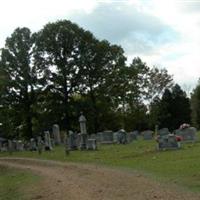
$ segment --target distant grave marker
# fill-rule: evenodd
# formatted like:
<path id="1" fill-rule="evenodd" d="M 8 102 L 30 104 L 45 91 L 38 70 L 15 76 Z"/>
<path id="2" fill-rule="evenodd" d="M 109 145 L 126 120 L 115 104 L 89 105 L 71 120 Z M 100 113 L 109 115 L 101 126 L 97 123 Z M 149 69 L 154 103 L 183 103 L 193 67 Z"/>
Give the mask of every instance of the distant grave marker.
<path id="1" fill-rule="evenodd" d="M 149 130 L 145 130 L 147 131 L 143 131 L 142 134 L 144 140 L 152 140 L 153 138 L 153 131 Z"/>
<path id="2" fill-rule="evenodd" d="M 87 140 L 87 150 L 97 150 L 97 143 L 96 139 L 93 139 L 91 138 Z"/>
<path id="3" fill-rule="evenodd" d="M 100 143 L 105 144 L 112 144 L 114 142 L 113 137 L 113 132 L 108 130 L 109 131 L 100 132 L 98 133 L 100 141 Z"/>
<path id="4" fill-rule="evenodd" d="M 167 128 L 163 128 L 159 130 L 158 130 L 157 134 L 162 137 L 162 136 L 166 136 L 166 135 L 170 134 L 169 129 Z"/>

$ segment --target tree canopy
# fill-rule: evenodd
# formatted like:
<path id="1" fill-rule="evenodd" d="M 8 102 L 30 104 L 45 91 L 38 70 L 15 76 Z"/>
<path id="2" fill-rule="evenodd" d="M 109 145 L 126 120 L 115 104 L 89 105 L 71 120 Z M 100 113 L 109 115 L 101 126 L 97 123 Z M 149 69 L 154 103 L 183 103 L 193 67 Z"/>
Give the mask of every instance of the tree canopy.
<path id="1" fill-rule="evenodd" d="M 1 49 L 0 60 L 0 104 L 3 106 L 0 109 L 0 119 L 3 124 L 1 128 L 1 132 L 8 137 L 33 137 L 51 128 L 52 124 L 56 123 L 60 125 L 62 130 L 68 130 L 72 129 L 78 131 L 79 127 L 78 118 L 82 110 L 88 120 L 88 129 L 89 133 L 94 133 L 106 129 L 116 130 L 122 128 L 124 128 L 129 131 L 136 129 L 141 130 L 152 127 L 158 123 L 162 126 L 170 126 L 170 128 L 177 128 L 178 124 L 182 122 L 190 122 L 190 117 L 189 100 L 178 85 L 173 86 L 173 77 L 169 75 L 166 69 L 162 69 L 155 67 L 150 67 L 138 57 L 134 58 L 129 65 L 126 61 L 127 59 L 121 46 L 111 44 L 105 40 L 99 40 L 90 32 L 83 29 L 76 24 L 66 20 L 62 20 L 53 23 L 49 23 L 36 33 L 32 33 L 28 28 L 17 28 L 10 37 L 7 38 L 5 47 Z"/>

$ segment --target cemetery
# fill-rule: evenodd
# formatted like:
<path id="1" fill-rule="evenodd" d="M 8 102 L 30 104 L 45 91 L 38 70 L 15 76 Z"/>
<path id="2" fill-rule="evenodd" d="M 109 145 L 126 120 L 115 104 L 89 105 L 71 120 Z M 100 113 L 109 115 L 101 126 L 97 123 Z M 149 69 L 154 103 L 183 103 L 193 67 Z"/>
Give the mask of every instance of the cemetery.
<path id="1" fill-rule="evenodd" d="M 26 165 L 30 162 L 40 162 L 38 161 L 27 160 L 31 158 L 40 159 L 45 159 L 47 163 L 50 160 L 60 161 L 67 164 L 69 162 L 80 163 L 79 165 L 86 163 L 98 165 L 111 166 L 128 168 L 132 170 L 142 170 L 152 176 L 161 178 L 168 182 L 172 179 L 179 180 L 175 183 L 181 187 L 185 187 L 192 191 L 199 191 L 197 180 L 193 175 L 198 174 L 199 168 L 197 167 L 191 169 L 191 163 L 195 162 L 200 164 L 199 154 L 200 152 L 200 144 L 198 141 L 199 134 L 195 128 L 189 126 L 184 128 L 184 130 L 181 128 L 172 132 L 170 132 L 168 128 L 157 129 L 155 132 L 150 130 L 126 132 L 123 128 L 115 132 L 108 130 L 94 134 L 89 135 L 87 128 L 87 120 L 82 112 L 77 121 L 80 126 L 80 133 L 70 130 L 68 134 L 62 135 L 58 124 L 52 125 L 52 130 L 44 131 L 44 134 L 35 138 L 31 138 L 30 141 L 14 140 L 8 140 L 4 138 L 0 138 L 0 167 L 9 156 L 11 160 L 16 159 L 21 162 L 25 161 Z M 187 139 L 192 142 L 184 142 L 184 134 L 191 134 L 191 138 Z M 36 182 L 40 179 L 31 174 L 27 174 Z M 188 162 L 186 158 L 191 155 L 193 159 Z M 171 164 L 176 159 L 176 165 Z M 62 181 L 67 183 L 67 178 L 62 180 Z M 68 172 L 67 171 L 63 177 L 67 176 Z M 35 184 L 32 181 L 28 184 Z M 21 176 L 18 172 L 16 176 Z M 6 175 L 1 175 L 2 179 Z M 33 167 L 28 165 L 30 169 Z M 183 173 L 187 170 L 187 174 Z M 44 167 L 41 164 L 41 169 Z M 193 139 L 195 134 L 195 141 Z M 20 157 L 23 159 L 20 161 Z M 49 169 L 45 169 L 47 172 Z"/>
<path id="2" fill-rule="evenodd" d="M 43 3 L 42 2 L 22 3 L 18 2 L 4 10 L 2 1 L 2 32 L 3 42 L 0 47 L 0 200 L 152 200 L 200 200 L 200 99 L 199 59 L 198 52 L 199 44 L 198 33 L 200 17 L 196 9 L 198 2 L 165 2 L 150 1 L 146 3 L 140 0 L 126 1 L 88 1 Z M 19 20 L 19 25 L 29 25 L 33 29 L 16 25 L 16 29 L 11 31 L 15 24 L 15 20 Z M 32 7 L 34 15 L 29 19 Z M 188 10 L 187 5 L 192 5 Z"/>

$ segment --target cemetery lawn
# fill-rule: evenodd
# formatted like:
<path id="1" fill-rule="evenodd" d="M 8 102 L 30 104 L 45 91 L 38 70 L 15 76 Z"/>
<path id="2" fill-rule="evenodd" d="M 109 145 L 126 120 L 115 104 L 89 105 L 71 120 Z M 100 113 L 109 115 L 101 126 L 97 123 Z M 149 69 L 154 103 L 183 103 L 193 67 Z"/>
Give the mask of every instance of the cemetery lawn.
<path id="1" fill-rule="evenodd" d="M 92 164 L 101 165 L 117 168 L 120 168 L 124 170 L 133 170 L 147 175 L 154 179 L 171 184 L 177 185 L 190 190 L 194 192 L 200 192 L 200 142 L 192 144 L 184 144 L 180 150 L 174 150 L 158 152 L 156 149 L 156 141 L 144 141 L 141 139 L 138 140 L 126 145 L 104 145 L 98 146 L 98 151 L 72 151 L 69 156 L 65 156 L 63 147 L 57 147 L 51 152 L 43 152 L 41 156 L 36 152 L 19 152 L 13 153 L 12 157 L 24 157 L 57 160 L 65 162 L 92 163 Z M 1 153 L 0 156 L 9 156 L 9 154 L 5 153 Z"/>
<path id="2" fill-rule="evenodd" d="M 39 181 L 39 176 L 34 175 L 29 172 L 25 171 L 19 170 L 14 169 L 1 166 L 0 167 L 0 200 L 20 200 L 27 199 L 28 196 L 29 198 L 28 192 L 29 188 L 35 183 Z"/>

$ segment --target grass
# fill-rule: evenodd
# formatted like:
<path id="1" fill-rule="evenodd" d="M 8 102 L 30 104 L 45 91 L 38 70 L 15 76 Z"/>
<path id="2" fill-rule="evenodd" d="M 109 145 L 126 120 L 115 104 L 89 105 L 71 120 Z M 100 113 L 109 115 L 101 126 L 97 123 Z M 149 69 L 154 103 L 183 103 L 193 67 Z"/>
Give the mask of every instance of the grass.
<path id="1" fill-rule="evenodd" d="M 157 179 L 178 185 L 196 192 L 200 192 L 200 148 L 200 144 L 199 142 L 192 144 L 184 144 L 180 150 L 173 150 L 160 152 L 156 151 L 156 141 L 145 141 L 139 140 L 127 145 L 100 145 L 98 151 L 76 151 L 70 152 L 70 156 L 65 156 L 63 147 L 57 147 L 51 152 L 45 152 L 44 151 L 42 155 L 38 155 L 37 152 L 16 152 L 11 156 L 23 157 L 27 157 L 45 159 L 64 161 L 68 161 L 84 163 L 91 163 L 100 165 L 104 165 L 113 167 L 117 167 L 134 170 L 140 171 L 156 179 Z M 2 153 L 0 156 L 8 156 L 8 153 Z"/>
<path id="2" fill-rule="evenodd" d="M 32 184 L 36 183 L 39 179 L 39 177 L 32 174 L 31 173 L 4 167 L 0 166 L 0 200 L 20 200 L 27 199 L 28 194 L 25 192 L 27 188 L 32 186 Z"/>

